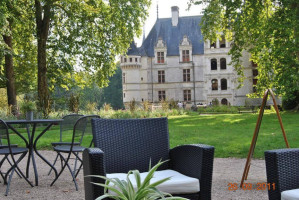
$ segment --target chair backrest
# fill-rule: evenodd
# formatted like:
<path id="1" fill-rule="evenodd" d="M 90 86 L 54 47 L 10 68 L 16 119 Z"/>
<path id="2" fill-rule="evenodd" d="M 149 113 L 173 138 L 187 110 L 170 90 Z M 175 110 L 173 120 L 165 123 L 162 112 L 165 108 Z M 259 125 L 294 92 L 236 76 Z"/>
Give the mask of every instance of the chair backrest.
<path id="1" fill-rule="evenodd" d="M 67 115 L 62 118 L 63 120 L 60 124 L 60 142 L 62 142 L 62 138 L 63 132 L 68 131 L 72 131 L 74 128 L 74 126 L 77 120 L 83 116 L 85 115 L 77 114 L 70 114 L 68 115 Z"/>
<path id="2" fill-rule="evenodd" d="M 91 124 L 91 119 L 96 118 L 100 118 L 100 116 L 96 115 L 89 115 L 87 116 L 83 116 L 78 119 L 73 127 L 73 142 L 79 142 L 81 146 L 82 145 L 88 147 L 90 147 L 92 143 L 92 137 L 93 139 Z M 87 135 L 91 136 L 87 139 L 86 143 L 84 139 L 85 138 L 87 138 L 83 136 L 89 136 Z"/>
<path id="3" fill-rule="evenodd" d="M 1 140 L 6 139 L 8 138 L 8 128 L 6 124 L 3 120 L 0 119 L 0 148 L 3 144 L 3 141 Z"/>
<path id="4" fill-rule="evenodd" d="M 92 119 L 92 129 L 94 141 L 94 146 L 100 148 L 104 153 L 104 158 L 106 170 L 107 173 L 126 173 L 130 170 L 138 169 L 141 172 L 148 171 L 150 162 L 152 167 L 160 160 L 167 160 L 169 157 L 169 140 L 167 118 L 155 118 L 153 119 Z M 158 169 L 165 169 L 169 166 L 165 164 Z"/>

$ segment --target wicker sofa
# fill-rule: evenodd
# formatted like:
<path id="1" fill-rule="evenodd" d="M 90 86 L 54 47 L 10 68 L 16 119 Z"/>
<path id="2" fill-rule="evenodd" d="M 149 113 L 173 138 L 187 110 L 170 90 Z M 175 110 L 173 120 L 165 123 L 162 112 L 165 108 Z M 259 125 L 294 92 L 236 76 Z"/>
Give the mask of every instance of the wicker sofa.
<path id="1" fill-rule="evenodd" d="M 299 199 L 299 148 L 295 149 L 282 149 L 265 151 L 265 157 L 267 177 L 267 182 L 271 184 L 275 184 L 275 190 L 272 186 L 268 192 L 269 200 L 288 200 Z"/>
<path id="2" fill-rule="evenodd" d="M 99 175 L 106 176 L 106 174 L 119 173 L 126 173 L 130 170 L 137 169 L 141 172 L 146 172 L 149 168 L 150 161 L 153 167 L 160 159 L 169 161 L 162 165 L 158 170 L 164 170 L 171 169 L 184 175 L 198 179 L 200 192 L 189 194 L 175 194 L 175 196 L 179 196 L 191 199 L 196 199 L 207 200 L 211 199 L 211 191 L 214 151 L 214 147 L 207 145 L 200 144 L 179 146 L 171 149 L 169 147 L 168 123 L 167 118 L 156 118 L 154 119 L 93 119 L 92 124 L 95 148 L 86 149 L 83 154 L 83 164 L 85 192 L 85 196 L 86 200 L 93 200 L 103 194 L 103 188 L 90 182 L 97 182 L 104 183 L 104 180 L 87 175 Z"/>

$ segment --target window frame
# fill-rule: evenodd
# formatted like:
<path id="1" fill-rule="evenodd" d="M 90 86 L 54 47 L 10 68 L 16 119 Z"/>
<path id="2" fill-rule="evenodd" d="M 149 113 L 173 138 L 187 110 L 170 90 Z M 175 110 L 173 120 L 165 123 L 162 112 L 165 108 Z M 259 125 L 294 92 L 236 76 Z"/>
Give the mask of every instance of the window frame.
<path id="1" fill-rule="evenodd" d="M 158 70 L 158 83 L 165 83 L 165 70 Z"/>
<path id="2" fill-rule="evenodd" d="M 191 70 L 189 69 L 183 69 L 183 82 L 190 82 L 191 80 Z"/>
<path id="3" fill-rule="evenodd" d="M 191 102 L 192 101 L 191 96 L 191 90 L 189 89 L 185 90 L 183 90 L 183 93 L 184 101 L 189 102 Z"/>
<path id="4" fill-rule="evenodd" d="M 227 68 L 226 58 L 221 58 L 220 61 L 220 69 L 222 70 L 226 70 Z M 223 65 L 223 63 L 224 63 L 224 64 Z"/>
<path id="5" fill-rule="evenodd" d="M 159 51 L 158 53 L 157 51 L 157 63 L 162 64 L 166 63 L 165 62 L 165 56 L 163 51 Z"/>
<path id="6" fill-rule="evenodd" d="M 211 59 L 210 64 L 210 66 L 212 71 L 217 70 L 218 66 L 217 65 L 217 60 L 218 59 L 215 58 Z M 215 65 L 212 64 L 215 63 Z"/>
<path id="7" fill-rule="evenodd" d="M 227 90 L 227 79 L 223 78 L 222 78 L 220 82 L 221 82 L 221 90 Z"/>
<path id="8" fill-rule="evenodd" d="M 126 83 L 126 73 L 122 73 L 122 83 Z"/>
<path id="9" fill-rule="evenodd" d="M 159 101 L 166 100 L 166 94 L 165 90 L 159 90 L 158 93 L 158 99 Z"/>
<path id="10" fill-rule="evenodd" d="M 212 79 L 211 82 L 211 87 L 213 91 L 218 91 L 218 80 L 216 79 Z M 213 82 L 214 81 L 216 82 Z"/>
<path id="11" fill-rule="evenodd" d="M 190 51 L 188 50 L 182 50 L 182 62 L 190 62 Z"/>

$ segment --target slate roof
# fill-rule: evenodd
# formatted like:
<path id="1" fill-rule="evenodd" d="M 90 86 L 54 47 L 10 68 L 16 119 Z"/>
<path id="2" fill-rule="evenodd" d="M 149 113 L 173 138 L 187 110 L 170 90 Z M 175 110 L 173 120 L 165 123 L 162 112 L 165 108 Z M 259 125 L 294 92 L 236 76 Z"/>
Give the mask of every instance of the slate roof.
<path id="1" fill-rule="evenodd" d="M 177 26 L 172 26 L 172 18 L 167 18 L 157 19 L 155 24 L 146 38 L 143 42 L 141 47 L 137 48 L 134 42 L 131 45 L 126 55 L 136 55 L 154 57 L 154 48 L 156 44 L 159 37 L 161 37 L 167 46 L 167 56 L 179 56 L 179 44 L 182 40 L 185 34 L 191 42 L 192 46 L 192 55 L 204 54 L 204 50 L 203 37 L 201 33 L 201 28 L 199 25 L 202 16 L 190 16 L 188 17 L 179 17 L 179 21 Z"/>

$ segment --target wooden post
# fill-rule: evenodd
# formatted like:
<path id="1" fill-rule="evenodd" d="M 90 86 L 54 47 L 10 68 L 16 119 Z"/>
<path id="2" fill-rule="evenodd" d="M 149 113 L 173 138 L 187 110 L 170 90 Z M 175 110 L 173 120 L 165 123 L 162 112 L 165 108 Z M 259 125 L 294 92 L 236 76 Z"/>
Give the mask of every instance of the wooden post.
<path id="1" fill-rule="evenodd" d="M 250 167 L 250 165 L 253 155 L 256 144 L 259 131 L 263 116 L 268 96 L 269 92 L 270 93 L 273 100 L 275 110 L 281 127 L 283 135 L 286 145 L 287 148 L 289 148 L 289 145 L 287 139 L 282 122 L 279 112 L 276 102 L 275 97 L 271 89 L 267 89 L 265 92 L 263 99 L 262 104 L 260 108 L 259 114 L 254 132 L 251 144 L 247 158 L 243 174 L 241 181 L 240 187 L 242 187 L 245 179 L 246 181 L 247 179 Z"/>

